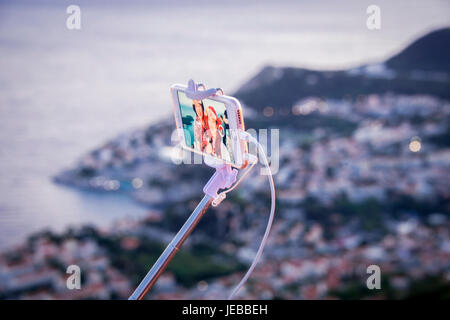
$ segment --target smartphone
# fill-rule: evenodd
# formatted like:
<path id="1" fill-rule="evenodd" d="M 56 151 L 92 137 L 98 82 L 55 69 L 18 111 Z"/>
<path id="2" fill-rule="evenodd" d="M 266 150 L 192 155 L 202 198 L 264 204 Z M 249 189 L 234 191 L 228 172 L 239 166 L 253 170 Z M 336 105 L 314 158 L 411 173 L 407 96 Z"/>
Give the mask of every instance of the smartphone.
<path id="1" fill-rule="evenodd" d="M 238 131 L 245 130 L 241 106 L 238 100 L 234 97 L 223 95 L 219 95 L 200 100 L 195 100 L 188 98 L 185 92 L 187 86 L 176 84 L 170 87 L 174 106 L 174 112 L 177 129 L 181 146 L 190 151 L 218 159 L 232 166 L 240 169 L 245 168 L 248 164 L 245 155 L 248 151 L 248 147 L 247 142 L 241 139 Z"/>

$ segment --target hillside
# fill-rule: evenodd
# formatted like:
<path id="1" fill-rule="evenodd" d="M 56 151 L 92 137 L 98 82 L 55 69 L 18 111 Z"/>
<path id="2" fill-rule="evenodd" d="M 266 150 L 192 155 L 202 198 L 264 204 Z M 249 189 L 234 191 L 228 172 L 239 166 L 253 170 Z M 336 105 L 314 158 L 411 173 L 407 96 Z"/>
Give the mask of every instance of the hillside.
<path id="1" fill-rule="evenodd" d="M 449 100 L 450 96 L 450 66 L 450 29 L 443 29 L 429 34 L 417 40 L 397 55 L 381 64 L 367 65 L 349 70 L 329 71 L 318 71 L 299 68 L 267 66 L 240 88 L 234 95 L 248 106 L 255 109 L 261 109 L 269 105 L 276 109 L 289 108 L 300 99 L 310 96 L 335 99 L 349 98 L 356 99 L 358 95 L 393 93 L 404 94 L 426 94 Z"/>
<path id="2" fill-rule="evenodd" d="M 386 65 L 390 68 L 397 70 L 407 71 L 408 70 L 420 70 L 442 72 L 450 73 L 450 27 L 432 32 L 425 36 L 417 40 L 398 54 L 386 61 Z"/>

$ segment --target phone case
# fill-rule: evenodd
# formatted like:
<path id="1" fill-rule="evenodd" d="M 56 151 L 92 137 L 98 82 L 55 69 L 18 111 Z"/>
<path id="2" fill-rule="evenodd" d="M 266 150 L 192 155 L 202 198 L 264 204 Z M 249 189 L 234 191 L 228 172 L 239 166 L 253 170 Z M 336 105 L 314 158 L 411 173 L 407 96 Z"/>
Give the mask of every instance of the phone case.
<path id="1" fill-rule="evenodd" d="M 179 107 L 180 103 L 178 97 L 178 91 L 186 92 L 187 86 L 179 84 L 171 85 L 171 92 L 173 103 L 175 120 L 177 128 L 182 130 L 178 130 L 181 136 L 179 137 L 182 147 L 187 150 L 210 157 L 213 157 L 230 165 L 239 169 L 245 168 L 248 164 L 245 155 L 248 151 L 247 142 L 241 139 L 238 133 L 241 129 L 245 131 L 245 127 L 243 118 L 241 105 L 237 99 L 233 97 L 224 95 L 216 95 L 206 98 L 224 103 L 227 113 L 231 138 L 231 145 L 233 154 L 234 162 L 228 162 L 215 156 L 211 156 L 210 154 L 194 149 L 187 145 Z"/>

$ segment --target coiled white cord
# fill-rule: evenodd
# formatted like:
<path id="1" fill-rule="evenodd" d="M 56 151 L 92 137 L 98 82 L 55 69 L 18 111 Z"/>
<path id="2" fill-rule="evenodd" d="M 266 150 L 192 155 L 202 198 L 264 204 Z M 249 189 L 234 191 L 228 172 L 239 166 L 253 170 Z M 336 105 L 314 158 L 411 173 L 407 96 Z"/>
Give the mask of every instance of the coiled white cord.
<path id="1" fill-rule="evenodd" d="M 267 169 L 271 192 L 271 206 L 269 218 L 264 235 L 261 242 L 257 252 L 251 265 L 245 275 L 231 293 L 228 298 L 229 301 L 234 297 L 247 281 L 257 264 L 261 256 L 267 241 L 272 225 L 274 217 L 275 211 L 275 204 L 276 200 L 275 189 L 272 173 L 269 165 L 268 160 L 263 147 L 256 139 L 246 132 L 242 132 L 244 138 L 250 142 L 254 143 L 258 146 L 258 150 L 264 161 L 264 165 L 265 165 Z M 257 162 L 253 162 L 251 166 L 241 177 L 236 184 L 229 189 L 219 194 L 220 199 L 219 202 L 225 198 L 225 194 L 230 191 L 234 189 L 242 180 L 246 176 L 256 163 Z"/>

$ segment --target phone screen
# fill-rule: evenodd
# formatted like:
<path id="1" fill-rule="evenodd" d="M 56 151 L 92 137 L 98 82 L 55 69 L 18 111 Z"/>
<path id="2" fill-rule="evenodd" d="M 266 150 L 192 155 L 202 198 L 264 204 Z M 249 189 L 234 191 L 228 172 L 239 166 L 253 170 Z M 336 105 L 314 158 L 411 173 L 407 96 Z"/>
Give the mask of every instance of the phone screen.
<path id="1" fill-rule="evenodd" d="M 226 107 L 224 103 L 210 99 L 197 100 L 193 100 L 187 97 L 184 91 L 177 90 L 180 111 L 184 133 L 186 145 L 193 149 L 216 157 L 230 163 L 234 163 L 232 148 L 232 140 L 230 135 L 230 131 Z"/>

